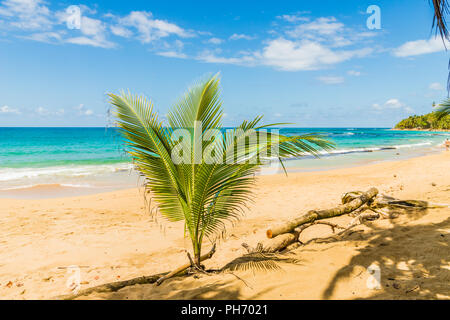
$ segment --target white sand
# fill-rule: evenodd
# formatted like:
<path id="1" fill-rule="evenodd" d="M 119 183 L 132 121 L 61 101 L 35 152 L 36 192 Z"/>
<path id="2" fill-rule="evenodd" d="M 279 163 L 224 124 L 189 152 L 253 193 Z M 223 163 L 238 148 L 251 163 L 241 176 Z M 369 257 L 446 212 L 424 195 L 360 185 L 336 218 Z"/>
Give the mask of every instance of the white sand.
<path id="1" fill-rule="evenodd" d="M 143 195 L 136 189 L 116 192 L 72 198 L 43 200 L 0 200 L 0 297 L 4 299 L 47 299 L 71 292 L 66 285 L 68 274 L 64 267 L 75 265 L 81 266 L 82 289 L 109 282 L 168 271 L 186 262 L 185 249 L 190 249 L 190 242 L 183 238 L 183 223 L 153 223 L 144 207 Z M 113 293 L 93 294 L 82 298 L 101 299 L 298 299 L 413 298 L 450 299 L 450 209 L 433 209 L 419 214 L 403 216 L 393 220 L 380 220 L 356 228 L 357 232 L 342 240 L 335 240 L 324 243 L 312 243 L 295 250 L 295 256 L 302 261 L 300 265 L 283 265 L 283 272 L 255 273 L 237 273 L 246 283 L 229 274 L 171 279 L 158 287 L 150 284 L 128 287 Z M 342 193 L 353 190 L 365 190 L 374 185 L 383 193 L 404 199 L 417 199 L 440 203 L 450 203 L 450 151 L 441 154 L 407 160 L 339 170 L 259 177 L 255 188 L 256 200 L 247 211 L 241 222 L 229 230 L 227 239 L 219 243 L 217 251 L 213 258 L 205 263 L 208 268 L 218 268 L 246 252 L 241 246 L 242 241 L 252 245 L 264 238 L 267 226 L 303 213 L 310 209 L 329 208 L 338 204 Z M 368 275 L 366 268 L 374 262 L 381 267 L 381 290 L 368 289 L 366 285 Z M 306 231 L 301 240 L 305 241 L 314 237 L 329 237 L 332 233 L 328 226 L 314 226 Z M 344 225 L 350 221 L 350 217 L 334 218 L 334 222 Z"/>

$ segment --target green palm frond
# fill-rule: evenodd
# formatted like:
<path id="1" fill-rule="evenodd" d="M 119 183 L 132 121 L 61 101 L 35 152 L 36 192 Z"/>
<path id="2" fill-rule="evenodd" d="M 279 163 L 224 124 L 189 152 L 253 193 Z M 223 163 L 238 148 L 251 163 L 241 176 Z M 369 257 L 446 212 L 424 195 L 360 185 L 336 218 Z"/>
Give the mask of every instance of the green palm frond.
<path id="1" fill-rule="evenodd" d="M 450 99 L 447 99 L 437 106 L 436 115 L 437 113 L 437 118 L 438 120 L 450 114 Z"/>
<path id="2" fill-rule="evenodd" d="M 128 151 L 132 158 L 136 169 L 145 179 L 145 184 L 158 204 L 159 212 L 170 221 L 185 220 L 185 229 L 191 240 L 195 257 L 199 258 L 204 237 L 212 241 L 224 231 L 227 222 L 233 222 L 239 219 L 247 203 L 252 200 L 255 173 L 265 164 L 271 161 L 307 155 L 318 156 L 322 150 L 327 151 L 335 146 L 319 134 L 310 134 L 295 136 L 284 136 L 272 129 L 274 125 L 261 125 L 262 115 L 250 121 L 245 121 L 236 128 L 224 131 L 222 124 L 223 113 L 219 85 L 219 75 L 214 75 L 196 84 L 187 91 L 167 114 L 167 125 L 160 121 L 150 100 L 123 92 L 119 95 L 109 94 L 110 101 L 119 128 L 125 139 Z"/>
<path id="3" fill-rule="evenodd" d="M 432 27 L 436 29 L 436 33 L 439 33 L 441 38 L 445 41 L 445 39 L 450 40 L 450 36 L 447 24 L 447 19 L 450 12 L 450 5 L 448 0 L 429 0 L 432 2 L 434 10 L 434 16 L 433 20 Z"/>

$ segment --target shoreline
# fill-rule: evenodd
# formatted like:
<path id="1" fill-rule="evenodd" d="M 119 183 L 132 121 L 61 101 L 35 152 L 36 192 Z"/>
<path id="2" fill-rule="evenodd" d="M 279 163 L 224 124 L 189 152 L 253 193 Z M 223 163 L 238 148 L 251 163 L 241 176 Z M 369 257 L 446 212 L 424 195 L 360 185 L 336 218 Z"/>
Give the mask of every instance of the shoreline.
<path id="1" fill-rule="evenodd" d="M 450 132 L 450 129 L 428 129 L 416 128 L 406 129 L 396 128 L 392 128 L 388 130 L 397 131 L 416 131 L 433 132 Z"/>
<path id="2" fill-rule="evenodd" d="M 138 175 L 134 170 L 130 169 L 126 176 L 115 177 L 122 182 L 115 185 L 99 185 L 62 183 L 45 183 L 8 188 L 0 190 L 0 199 L 14 199 L 29 200 L 52 199 L 61 199 L 92 195 L 100 195 L 104 193 L 142 188 Z M 354 157 L 355 153 L 341 154 L 334 155 L 334 154 L 327 155 L 313 161 L 322 166 L 309 167 L 301 166 L 302 162 L 310 159 L 293 159 L 284 161 L 289 175 L 308 172 L 312 173 L 325 172 L 332 172 L 336 170 L 364 167 L 384 163 L 395 162 L 435 155 L 446 151 L 435 150 L 427 152 L 406 153 L 400 156 L 400 149 L 396 148 L 387 148 L 382 150 L 359 152 L 355 154 L 361 155 L 367 153 L 376 153 L 380 154 L 384 152 L 391 153 L 396 152 L 389 157 L 377 159 L 363 159 L 349 163 L 345 162 L 337 165 L 329 165 L 317 161 L 325 159 L 329 161 L 337 158 L 334 157 L 344 157 L 350 154 Z M 276 173 L 272 173 L 270 168 L 263 167 L 261 171 L 257 176 L 265 176 L 284 175 L 280 165 Z M 121 187 L 123 179 L 127 179 L 127 186 Z M 296 166 L 290 166 L 291 161 L 296 163 Z"/>
<path id="3" fill-rule="evenodd" d="M 0 140 L 0 145 L 6 146 L 5 153 L 6 157 L 2 157 L 0 172 L 0 198 L 17 198 L 30 199 L 75 196 L 86 194 L 96 194 L 108 191 L 137 187 L 140 183 L 124 150 L 118 132 L 101 128 L 80 131 L 79 128 L 61 128 L 57 130 L 46 128 L 35 128 L 24 138 L 20 131 L 10 129 Z M 300 159 L 286 159 L 285 164 L 290 172 L 309 172 L 334 170 L 340 168 L 348 168 L 386 161 L 412 158 L 441 151 L 436 146 L 442 143 L 442 135 L 450 135 L 445 133 L 391 131 L 387 128 L 322 128 L 322 134 L 336 143 L 336 149 L 325 152 L 321 152 L 322 156 L 318 160 L 310 156 L 305 156 Z M 281 132 L 290 135 L 318 132 L 317 128 L 293 128 L 280 128 Z M 40 141 L 37 146 L 30 145 L 30 139 Z M 265 167 L 260 174 L 275 172 Z M 10 143 L 10 138 L 15 143 Z"/>

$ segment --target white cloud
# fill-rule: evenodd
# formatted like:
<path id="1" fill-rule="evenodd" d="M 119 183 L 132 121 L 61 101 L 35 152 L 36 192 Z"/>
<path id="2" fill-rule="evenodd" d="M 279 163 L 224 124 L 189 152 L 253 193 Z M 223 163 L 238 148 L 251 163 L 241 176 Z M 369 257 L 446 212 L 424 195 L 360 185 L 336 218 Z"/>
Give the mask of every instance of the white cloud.
<path id="1" fill-rule="evenodd" d="M 75 108 L 78 112 L 78 115 L 85 116 L 89 116 L 94 114 L 94 113 L 91 109 L 87 109 L 84 105 L 85 104 L 80 104 L 80 105 L 75 107 L 74 110 Z"/>
<path id="2" fill-rule="evenodd" d="M 62 40 L 62 34 L 57 32 L 42 32 L 40 33 L 34 33 L 28 36 L 24 36 L 24 38 L 40 42 L 51 43 L 60 43 Z"/>
<path id="3" fill-rule="evenodd" d="M 93 15 L 97 13 L 97 10 L 89 7 L 87 5 L 81 4 L 76 6 L 80 7 L 82 14 L 88 14 Z"/>
<path id="4" fill-rule="evenodd" d="M 187 55 L 183 53 L 174 51 L 163 51 L 161 52 L 157 52 L 158 55 L 166 57 L 174 58 L 178 58 L 183 59 L 187 58 Z"/>
<path id="5" fill-rule="evenodd" d="M 203 51 L 196 59 L 210 63 L 220 63 L 242 65 L 248 66 L 263 65 L 270 66 L 283 71 L 297 71 L 322 69 L 334 64 L 349 60 L 349 59 L 367 56 L 373 51 L 369 48 L 350 50 L 337 50 L 329 47 L 322 43 L 305 39 L 303 40 L 291 40 L 280 37 L 280 38 L 268 41 L 261 51 L 245 52 L 240 52 L 240 55 L 232 57 L 217 56 L 218 51 Z"/>
<path id="6" fill-rule="evenodd" d="M 113 34 L 117 36 L 128 38 L 132 36 L 134 34 L 130 30 L 121 26 L 110 26 L 110 29 Z"/>
<path id="7" fill-rule="evenodd" d="M 89 36 L 96 36 L 104 33 L 105 31 L 105 27 L 102 21 L 98 20 L 99 19 L 94 19 L 84 16 L 82 16 L 80 25 L 81 29 L 80 29 L 83 34 Z"/>
<path id="8" fill-rule="evenodd" d="M 218 38 L 212 37 L 214 38 L 210 38 L 207 42 L 213 44 L 218 45 L 224 42 L 223 41 L 223 40 Z"/>
<path id="9" fill-rule="evenodd" d="M 313 21 L 308 23 L 299 24 L 292 30 L 287 33 L 293 37 L 297 37 L 308 36 L 308 34 L 312 34 L 316 33 L 320 35 L 332 36 L 344 30 L 344 23 L 337 22 L 336 18 L 332 17 L 326 18 L 328 17 L 320 17 Z"/>
<path id="10" fill-rule="evenodd" d="M 339 21 L 334 17 L 319 17 L 311 21 L 307 22 L 301 21 L 292 25 L 282 26 L 280 33 L 274 30 L 272 34 L 284 34 L 284 38 L 299 40 L 309 40 L 321 43 L 326 46 L 332 48 L 336 48 L 349 46 L 366 45 L 371 42 L 369 38 L 377 35 L 380 33 L 370 32 L 360 32 L 352 28 L 348 27 L 343 23 Z"/>
<path id="11" fill-rule="evenodd" d="M 440 83 L 436 82 L 433 82 L 435 83 L 431 83 L 429 86 L 429 89 L 439 91 L 444 90 L 444 88 Z"/>
<path id="12" fill-rule="evenodd" d="M 106 24 L 100 20 L 82 16 L 80 25 L 81 29 L 80 30 L 83 36 L 79 37 L 75 37 L 64 40 L 69 43 L 83 45 L 88 45 L 96 47 L 111 48 L 115 46 L 115 44 L 107 40 L 106 39 Z"/>
<path id="13" fill-rule="evenodd" d="M 376 37 L 378 35 L 377 32 L 373 32 L 367 31 L 369 32 L 361 32 L 356 34 L 357 37 L 360 38 L 369 38 Z"/>
<path id="14" fill-rule="evenodd" d="M 115 44 L 111 42 L 107 41 L 103 39 L 99 39 L 95 37 L 93 38 L 81 36 L 82 37 L 76 37 L 70 38 L 65 40 L 65 42 L 73 44 L 81 45 L 85 45 L 104 48 L 111 48 L 115 46 Z"/>
<path id="15" fill-rule="evenodd" d="M 372 105 L 373 108 L 380 111 L 383 110 L 390 110 L 388 109 L 395 110 L 403 110 L 406 112 L 411 113 L 415 111 L 410 107 L 396 98 L 392 98 L 388 100 L 383 104 L 380 104 L 376 103 Z"/>
<path id="16" fill-rule="evenodd" d="M 42 107 L 38 107 L 36 110 L 36 114 L 37 113 L 40 115 L 48 115 L 49 113 L 50 112 L 46 109 Z"/>
<path id="17" fill-rule="evenodd" d="M 360 71 L 350 70 L 346 73 L 349 75 L 354 76 L 360 76 L 361 74 L 361 72 Z"/>
<path id="18" fill-rule="evenodd" d="M 282 29 L 283 36 L 279 36 L 275 39 L 266 40 L 260 50 L 255 50 L 252 52 L 242 52 L 238 55 L 232 57 L 218 56 L 216 52 L 204 52 L 199 55 L 198 59 L 206 62 L 215 63 L 224 63 L 250 66 L 263 65 L 270 66 L 283 71 L 293 71 L 314 70 L 326 68 L 332 65 L 352 59 L 364 57 L 372 53 L 373 49 L 367 47 L 346 49 L 336 49 L 360 43 L 365 37 L 351 29 L 346 28 L 343 23 L 338 22 L 335 17 L 322 17 L 307 23 L 302 23 Z M 296 16 L 284 15 L 277 18 L 294 23 L 302 22 L 306 19 L 300 19 Z M 241 34 L 233 34 L 229 39 L 234 40 L 247 38 L 249 37 Z M 361 75 L 358 71 L 353 71 L 348 74 L 355 76 Z M 281 34 L 275 31 L 271 34 Z"/>
<path id="19" fill-rule="evenodd" d="M 37 107 L 35 111 L 38 115 L 43 116 L 60 116 L 64 115 L 65 111 L 64 109 L 58 109 L 57 111 L 53 111 L 46 109 L 48 108 L 41 107 Z"/>
<path id="20" fill-rule="evenodd" d="M 342 77 L 336 76 L 322 76 L 316 78 L 323 83 L 328 84 L 340 84 L 344 82 L 346 80 Z"/>
<path id="21" fill-rule="evenodd" d="M 310 18 L 301 16 L 301 13 L 293 15 L 291 15 L 288 14 L 277 16 L 278 19 L 281 19 L 288 22 L 293 23 L 301 21 L 309 21 L 309 19 Z"/>
<path id="22" fill-rule="evenodd" d="M 0 17 L 3 17 L 7 22 L 10 27 L 17 28 L 24 30 L 48 30 L 53 23 L 51 20 L 51 13 L 47 6 L 44 5 L 44 1 L 40 0 L 5 0 L 0 7 Z"/>
<path id="23" fill-rule="evenodd" d="M 80 30 L 70 30 L 66 28 L 66 23 L 68 14 L 65 10 L 57 11 L 51 11 L 42 0 L 5 0 L 0 7 L 0 17 L 7 21 L 7 25 L 11 28 L 17 28 L 30 33 L 24 35 L 22 34 L 18 35 L 22 38 L 37 41 L 56 44 L 67 43 L 96 46 L 97 47 L 110 48 L 115 46 L 115 44 L 106 40 L 106 24 L 100 20 L 87 17 L 86 14 L 95 14 L 95 10 L 90 9 L 84 5 L 80 5 L 81 11 L 82 12 Z M 81 36 L 74 36 L 74 33 L 81 33 Z"/>
<path id="24" fill-rule="evenodd" d="M 400 100 L 393 98 L 395 99 L 390 99 L 386 101 L 385 106 L 389 107 L 390 108 L 400 108 L 404 106 L 404 104 L 399 101 Z"/>
<path id="25" fill-rule="evenodd" d="M 244 34 L 237 34 L 236 33 L 232 34 L 229 38 L 231 40 L 242 40 L 240 39 L 249 40 L 253 40 L 254 38 L 254 37 Z"/>
<path id="26" fill-rule="evenodd" d="M 432 53 L 446 50 L 443 41 L 439 38 L 433 37 L 428 40 L 422 40 L 410 41 L 405 43 L 399 47 L 393 50 L 394 56 L 401 57 L 406 57 L 419 55 Z"/>
<path id="27" fill-rule="evenodd" d="M 22 113 L 18 110 L 18 109 L 10 107 L 6 105 L 5 105 L 1 107 L 0 108 L 0 113 L 3 114 L 16 114 L 18 115 Z"/>
<path id="28" fill-rule="evenodd" d="M 0 5 L 0 28 L 18 29 L 30 33 L 17 35 L 23 38 L 43 42 L 57 44 L 67 43 L 106 48 L 114 48 L 116 44 L 108 40 L 108 34 L 126 38 L 131 38 L 134 34 L 141 42 L 146 43 L 173 35 L 184 38 L 196 36 L 193 32 L 185 30 L 173 23 L 164 20 L 154 19 L 152 13 L 144 11 L 133 11 L 122 17 L 111 14 L 104 14 L 101 19 L 95 19 L 91 16 L 98 14 L 96 11 L 84 5 L 79 5 L 81 12 L 81 20 L 80 29 L 68 29 L 66 25 L 69 13 L 64 9 L 52 11 L 46 6 L 46 2 L 42 0 L 5 0 Z"/>
<path id="29" fill-rule="evenodd" d="M 242 55 L 239 57 L 222 57 L 215 55 L 217 54 L 208 50 L 205 50 L 197 56 L 197 60 L 209 63 L 235 64 L 238 65 L 253 65 L 256 61 L 255 57 L 252 55 Z"/>
<path id="30" fill-rule="evenodd" d="M 335 37 L 334 35 L 331 42 L 330 40 L 330 46 L 333 47 L 342 47 L 349 46 L 355 43 L 351 40 L 343 36 L 339 36 L 335 35 Z"/>
<path id="31" fill-rule="evenodd" d="M 282 38 L 270 41 L 267 46 L 263 49 L 262 55 L 263 64 L 273 66 L 279 69 L 287 71 L 312 70 L 319 69 L 334 64 L 348 60 L 355 57 L 363 57 L 371 53 L 371 49 L 348 50 L 334 51 L 327 47 L 319 43 L 308 40 L 304 40 L 296 42 Z"/>
<path id="32" fill-rule="evenodd" d="M 221 56 L 221 52 L 215 51 L 206 51 L 201 47 L 197 52 L 189 53 L 189 56 L 201 61 L 212 63 L 223 63 L 250 66 L 263 65 L 286 71 L 297 71 L 322 69 L 338 63 L 370 54 L 373 50 L 369 48 L 354 47 L 350 49 L 344 47 L 361 43 L 362 36 L 350 29 L 333 17 L 322 17 L 312 20 L 300 15 L 304 13 L 297 13 L 292 15 L 281 15 L 278 19 L 288 22 L 276 36 L 261 42 L 260 48 L 249 52 L 240 51 L 232 56 Z M 46 7 L 41 0 L 5 0 L 0 8 L 0 17 L 13 14 L 11 21 L 17 21 L 17 8 L 13 10 L 7 7 L 7 3 L 22 3 L 35 4 L 29 6 L 28 12 L 41 12 L 41 15 L 48 16 L 50 29 L 35 31 L 22 37 L 38 41 L 57 44 L 67 43 L 105 48 L 112 48 L 118 46 L 107 38 L 112 35 L 127 38 L 134 38 L 145 44 L 156 42 L 153 47 L 152 52 L 162 56 L 174 58 L 189 58 L 184 52 L 183 44 L 178 38 L 204 37 L 203 43 L 210 43 L 216 45 L 223 44 L 227 40 L 214 37 L 208 32 L 186 30 L 174 23 L 164 20 L 156 19 L 151 12 L 143 11 L 133 11 L 123 16 L 108 14 L 101 15 L 101 20 L 87 16 L 96 14 L 95 10 L 82 6 L 81 30 L 68 30 L 65 25 L 67 14 L 64 10 L 52 12 Z M 251 40 L 256 38 L 243 33 L 233 33 L 228 40 Z M 178 37 L 175 42 L 170 37 Z"/>
<path id="33" fill-rule="evenodd" d="M 193 34 L 174 24 L 166 21 L 157 19 L 153 19 L 152 13 L 143 11 L 133 11 L 128 15 L 120 19 L 119 21 L 122 26 L 131 27 L 135 28 L 139 34 L 138 38 L 144 43 L 149 43 L 155 40 L 173 35 L 176 35 L 182 37 L 192 37 Z"/>
<path id="34" fill-rule="evenodd" d="M 183 53 L 184 43 L 180 40 L 176 39 L 178 40 L 176 40 L 172 42 L 163 42 L 163 47 L 157 50 L 159 51 L 155 51 L 157 55 L 158 55 L 171 58 L 174 58 L 185 59 L 189 57 L 187 55 Z"/>

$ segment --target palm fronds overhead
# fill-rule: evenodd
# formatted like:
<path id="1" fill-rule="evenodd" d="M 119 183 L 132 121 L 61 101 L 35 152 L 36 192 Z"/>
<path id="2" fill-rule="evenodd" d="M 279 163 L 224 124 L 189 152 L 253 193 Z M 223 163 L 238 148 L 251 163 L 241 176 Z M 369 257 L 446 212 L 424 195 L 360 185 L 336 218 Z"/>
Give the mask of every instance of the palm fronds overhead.
<path id="1" fill-rule="evenodd" d="M 432 28 L 436 30 L 436 33 L 439 33 L 441 38 L 444 39 L 450 40 L 450 35 L 447 24 L 447 18 L 450 12 L 450 3 L 446 0 L 429 0 L 432 2 L 434 10 L 434 16 L 433 21 Z"/>
<path id="2" fill-rule="evenodd" d="M 447 99 L 437 106 L 437 112 L 436 110 L 438 120 L 450 114 L 450 99 Z"/>
<path id="3" fill-rule="evenodd" d="M 446 41 L 450 41 L 450 34 L 447 23 L 447 19 L 450 12 L 450 2 L 447 0 L 431 0 L 434 10 L 434 15 L 432 25 L 432 29 L 436 29 L 436 35 L 438 32 L 445 45 Z M 450 58 L 448 66 L 449 72 L 447 82 L 447 93 L 450 94 Z"/>
<path id="4" fill-rule="evenodd" d="M 215 75 L 197 83 L 186 92 L 167 114 L 167 123 L 162 122 L 153 108 L 152 102 L 142 97 L 123 92 L 119 95 L 109 94 L 110 102 L 119 127 L 126 141 L 128 151 L 132 158 L 136 168 L 145 179 L 145 184 L 158 204 L 160 213 L 170 221 L 184 220 L 186 232 L 191 239 L 196 263 L 200 264 L 201 247 L 205 237 L 213 242 L 225 229 L 226 222 L 238 220 L 247 202 L 252 199 L 253 176 L 268 159 L 282 159 L 307 155 L 319 155 L 320 150 L 329 150 L 334 145 L 319 134 L 309 134 L 297 136 L 285 136 L 270 128 L 275 125 L 261 125 L 262 116 L 250 121 L 245 121 L 234 129 L 224 130 L 222 126 L 223 112 L 219 86 L 219 76 Z"/>

